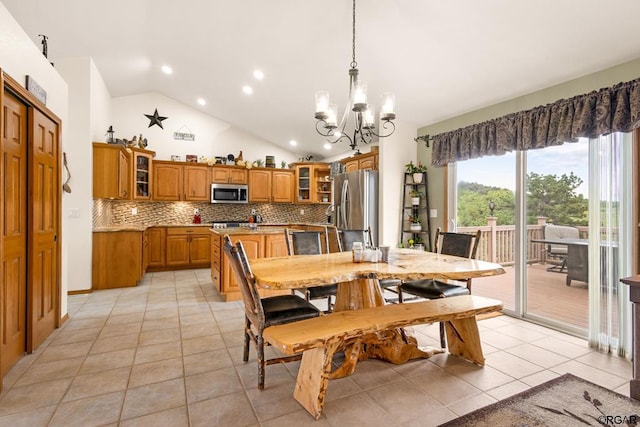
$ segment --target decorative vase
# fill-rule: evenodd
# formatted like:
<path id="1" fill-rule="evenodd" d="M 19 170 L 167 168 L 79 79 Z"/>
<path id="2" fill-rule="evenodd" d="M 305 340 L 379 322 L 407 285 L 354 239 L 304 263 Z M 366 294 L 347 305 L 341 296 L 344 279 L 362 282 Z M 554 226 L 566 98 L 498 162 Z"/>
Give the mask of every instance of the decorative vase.
<path id="1" fill-rule="evenodd" d="M 420 204 L 420 198 L 418 197 L 412 197 L 411 200 L 413 206 L 416 206 Z"/>
<path id="2" fill-rule="evenodd" d="M 422 183 L 423 179 L 423 173 L 417 172 L 419 173 L 413 173 L 413 182 L 416 183 Z"/>
<path id="3" fill-rule="evenodd" d="M 410 226 L 410 230 L 413 231 L 421 231 L 422 227 L 421 228 L 421 224 L 417 223 L 411 223 Z"/>

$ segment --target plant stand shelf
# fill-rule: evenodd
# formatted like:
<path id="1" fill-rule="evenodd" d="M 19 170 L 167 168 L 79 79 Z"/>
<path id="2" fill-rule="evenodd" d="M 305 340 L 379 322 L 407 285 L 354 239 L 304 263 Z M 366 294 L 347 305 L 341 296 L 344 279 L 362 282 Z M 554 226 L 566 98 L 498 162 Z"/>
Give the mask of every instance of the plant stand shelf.
<path id="1" fill-rule="evenodd" d="M 400 243 L 406 248 L 411 247 L 410 239 L 414 245 L 422 244 L 426 251 L 432 251 L 431 236 L 430 215 L 427 173 L 422 171 L 422 180 L 419 182 L 415 182 L 413 174 L 405 172 L 402 191 L 403 197 L 401 208 L 400 233 Z M 416 219 L 421 225 L 421 230 L 416 230 L 411 229 L 411 219 Z M 416 197 L 419 194 L 419 202 L 417 205 L 412 203 L 412 198 Z"/>

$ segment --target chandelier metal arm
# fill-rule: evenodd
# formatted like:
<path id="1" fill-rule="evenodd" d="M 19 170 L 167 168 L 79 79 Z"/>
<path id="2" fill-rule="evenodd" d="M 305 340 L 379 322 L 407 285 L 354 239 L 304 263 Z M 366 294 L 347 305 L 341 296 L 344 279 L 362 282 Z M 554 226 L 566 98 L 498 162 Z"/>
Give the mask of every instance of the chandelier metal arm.
<path id="1" fill-rule="evenodd" d="M 370 129 L 367 132 L 379 138 L 384 138 L 389 136 L 393 134 L 395 130 L 395 124 L 390 120 L 383 120 L 382 129 L 391 129 L 385 134 L 381 133 L 377 133 Z"/>

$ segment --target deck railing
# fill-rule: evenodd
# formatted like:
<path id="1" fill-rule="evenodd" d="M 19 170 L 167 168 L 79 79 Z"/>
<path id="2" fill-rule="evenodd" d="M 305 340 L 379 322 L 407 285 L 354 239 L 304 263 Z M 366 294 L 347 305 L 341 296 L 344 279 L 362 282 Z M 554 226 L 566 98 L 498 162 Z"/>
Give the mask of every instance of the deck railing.
<path id="1" fill-rule="evenodd" d="M 481 236 L 476 259 L 498 263 L 507 266 L 515 264 L 515 225 L 497 225 L 495 218 L 489 217 L 486 226 L 470 227 L 458 227 L 457 231 L 463 233 L 475 234 L 478 229 L 481 230 Z M 546 224 L 546 218 L 540 217 L 537 225 L 527 225 L 527 264 L 546 262 L 546 249 L 544 244 L 540 243 L 531 243 L 532 239 L 544 239 L 544 227 Z M 579 237 L 584 239 L 588 238 L 588 226 L 577 226 L 579 233 Z M 614 230 L 613 240 L 617 240 L 617 230 Z M 607 239 L 604 235 L 602 239 Z"/>

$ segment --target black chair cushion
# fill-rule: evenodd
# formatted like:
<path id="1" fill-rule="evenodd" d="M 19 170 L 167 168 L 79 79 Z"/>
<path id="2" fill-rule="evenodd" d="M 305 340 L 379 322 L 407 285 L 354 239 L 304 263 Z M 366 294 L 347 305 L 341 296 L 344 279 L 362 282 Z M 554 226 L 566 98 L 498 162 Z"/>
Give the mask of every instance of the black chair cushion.
<path id="1" fill-rule="evenodd" d="M 444 298 L 462 295 L 469 295 L 470 293 L 469 289 L 465 286 L 452 284 L 435 280 L 418 280 L 404 283 L 402 286 L 402 291 L 428 299 Z"/>
<path id="2" fill-rule="evenodd" d="M 316 317 L 320 315 L 320 310 L 304 299 L 295 295 L 290 294 L 264 298 L 261 299 L 265 316 L 265 327 Z"/>
<path id="3" fill-rule="evenodd" d="M 317 299 L 324 298 L 330 296 L 335 296 L 337 293 L 337 285 L 328 285 L 326 286 L 320 286 L 308 287 L 307 289 L 309 293 L 309 299 Z"/>

